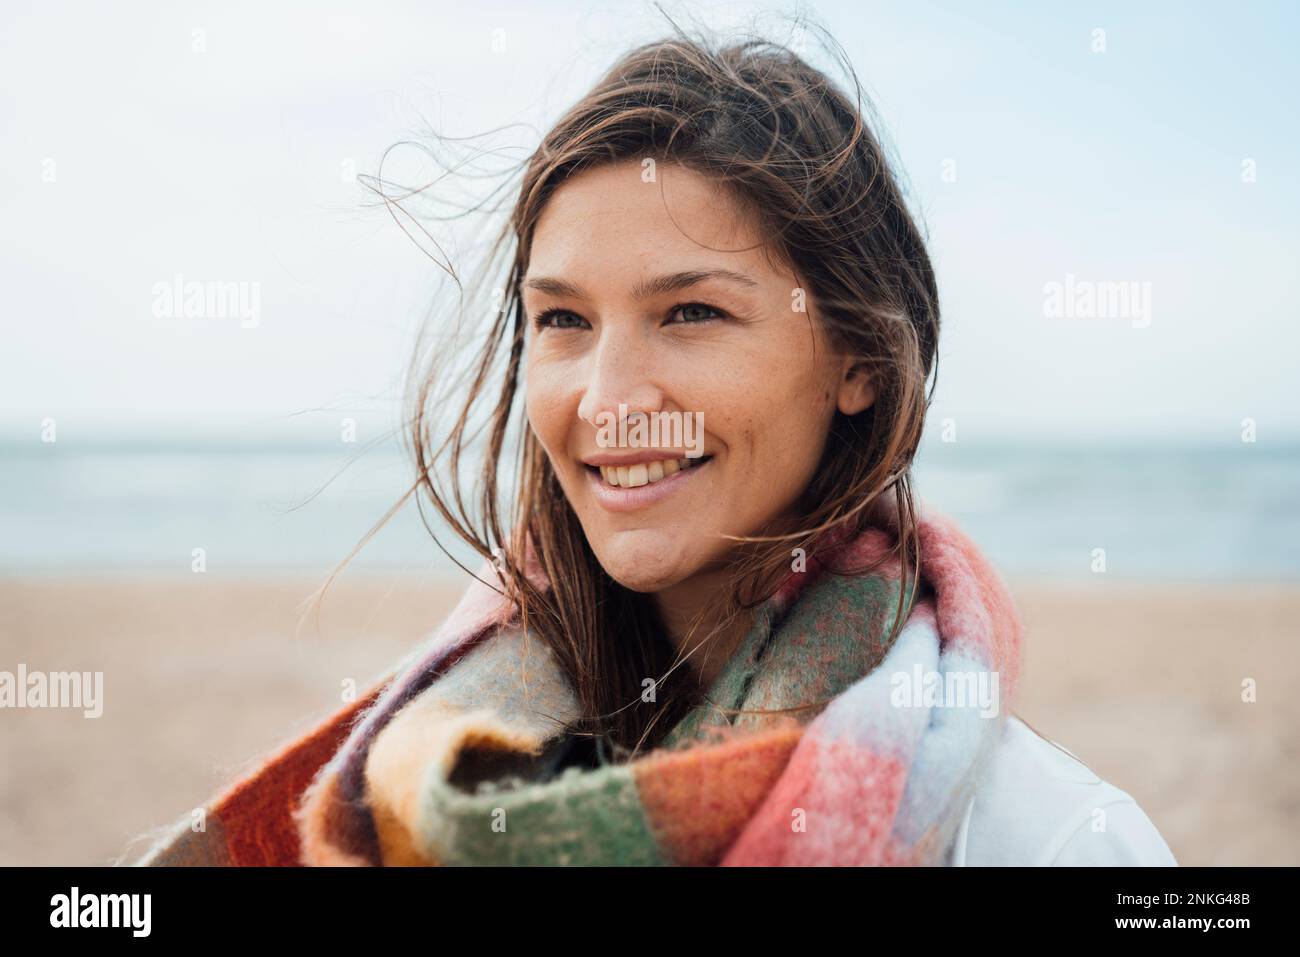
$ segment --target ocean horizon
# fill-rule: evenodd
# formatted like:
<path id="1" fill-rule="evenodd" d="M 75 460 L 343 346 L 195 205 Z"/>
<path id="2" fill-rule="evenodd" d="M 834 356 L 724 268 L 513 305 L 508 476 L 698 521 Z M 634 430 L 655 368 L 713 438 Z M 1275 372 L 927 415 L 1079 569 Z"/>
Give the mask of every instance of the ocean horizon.
<path id="1" fill-rule="evenodd" d="M 342 561 L 403 494 L 414 471 L 396 438 L 372 444 L 247 442 L 225 440 L 133 438 L 79 443 L 0 440 L 0 576 L 191 571 L 200 549 L 206 571 L 217 574 L 325 573 Z M 926 440 L 915 466 L 914 490 L 922 502 L 956 520 L 1008 578 L 1071 579 L 1094 576 L 1151 581 L 1295 581 L 1300 579 L 1300 506 L 1300 445 L 1142 444 L 1132 441 L 1075 443 L 946 443 Z M 440 549 L 409 502 L 357 555 L 351 566 L 361 570 L 400 570 L 453 574 L 457 566 Z M 477 567 L 472 551 L 443 528 L 438 537 L 456 559 Z"/>

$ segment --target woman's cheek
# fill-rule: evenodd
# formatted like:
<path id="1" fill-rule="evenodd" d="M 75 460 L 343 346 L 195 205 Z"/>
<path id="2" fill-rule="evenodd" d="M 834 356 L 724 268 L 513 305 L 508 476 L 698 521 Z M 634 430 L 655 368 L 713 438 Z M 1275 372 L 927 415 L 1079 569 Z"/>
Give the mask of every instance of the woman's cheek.
<path id="1" fill-rule="evenodd" d="M 555 374 L 553 369 L 542 367 L 534 367 L 529 369 L 529 378 L 525 401 L 527 417 L 537 437 L 549 451 L 564 448 L 566 437 L 565 396 L 562 377 Z"/>

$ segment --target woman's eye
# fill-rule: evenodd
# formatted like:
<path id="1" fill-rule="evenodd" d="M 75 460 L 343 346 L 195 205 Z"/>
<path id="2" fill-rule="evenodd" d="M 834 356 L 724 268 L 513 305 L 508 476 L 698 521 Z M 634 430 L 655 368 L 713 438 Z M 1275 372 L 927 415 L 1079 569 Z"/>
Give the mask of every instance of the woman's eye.
<path id="1" fill-rule="evenodd" d="M 678 306 L 673 310 L 672 315 L 676 316 L 679 312 L 682 316 L 681 324 L 692 324 L 709 321 L 713 319 L 722 318 L 721 313 L 712 307 L 701 303 L 691 303 Z"/>
<path id="2" fill-rule="evenodd" d="M 725 317 L 715 308 L 702 303 L 689 303 L 675 307 L 670 314 L 675 319 L 671 324 L 701 324 Z M 586 327 L 586 320 L 574 313 L 560 309 L 552 309 L 541 313 L 534 318 L 534 325 L 539 329 L 545 328 L 562 329 L 578 329 Z M 676 318 L 680 314 L 681 319 Z"/>
<path id="3" fill-rule="evenodd" d="M 551 310 L 536 316 L 535 325 L 540 328 L 547 327 L 564 329 L 571 328 L 580 328 L 584 320 L 573 313 L 561 310 Z"/>

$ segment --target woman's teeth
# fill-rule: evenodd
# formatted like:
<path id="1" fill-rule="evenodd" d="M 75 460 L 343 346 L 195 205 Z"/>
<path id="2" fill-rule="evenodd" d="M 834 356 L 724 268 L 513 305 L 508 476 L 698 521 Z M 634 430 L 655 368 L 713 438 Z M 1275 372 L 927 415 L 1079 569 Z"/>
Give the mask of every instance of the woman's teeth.
<path id="1" fill-rule="evenodd" d="M 681 470 L 698 466 L 705 458 L 683 458 L 664 460 L 627 466 L 600 466 L 599 470 L 605 482 L 612 486 L 632 488 L 656 482 Z"/>

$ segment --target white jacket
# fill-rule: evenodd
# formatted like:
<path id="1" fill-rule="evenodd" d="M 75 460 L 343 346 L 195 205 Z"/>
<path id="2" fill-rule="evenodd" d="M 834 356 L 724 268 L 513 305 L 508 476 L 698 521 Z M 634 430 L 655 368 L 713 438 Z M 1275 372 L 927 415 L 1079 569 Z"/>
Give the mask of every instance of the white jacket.
<path id="1" fill-rule="evenodd" d="M 999 747 L 967 807 L 949 854 L 949 866 L 1179 866 L 1160 833 L 1130 795 L 1098 777 L 1072 754 L 1039 735 L 1013 714 L 1006 722 Z"/>

